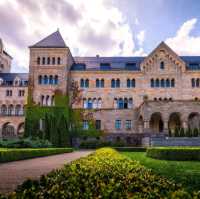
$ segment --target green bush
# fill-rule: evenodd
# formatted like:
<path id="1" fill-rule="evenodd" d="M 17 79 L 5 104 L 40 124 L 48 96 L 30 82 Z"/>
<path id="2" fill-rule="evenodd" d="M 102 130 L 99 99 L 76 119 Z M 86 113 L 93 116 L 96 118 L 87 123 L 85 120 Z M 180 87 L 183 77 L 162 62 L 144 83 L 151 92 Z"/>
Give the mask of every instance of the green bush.
<path id="1" fill-rule="evenodd" d="M 114 149 L 118 150 L 116 151 L 125 152 L 146 152 L 146 148 L 144 147 L 114 147 Z"/>
<path id="2" fill-rule="evenodd" d="M 149 157 L 157 159 L 172 160 L 182 161 L 187 160 L 200 160 L 200 147 L 155 147 L 153 148 L 148 148 L 147 151 L 146 155 Z"/>
<path id="3" fill-rule="evenodd" d="M 81 142 L 79 147 L 85 149 L 95 149 L 107 146 L 111 146 L 111 142 L 107 141 L 95 140 L 86 140 Z"/>
<path id="4" fill-rule="evenodd" d="M 41 148 L 52 147 L 52 145 L 48 140 L 36 138 L 22 138 L 18 139 L 4 140 L 2 140 L 0 142 L 0 147 L 11 148 Z"/>
<path id="5" fill-rule="evenodd" d="M 42 199 L 47 198 L 77 198 L 81 199 L 90 198 L 111 198 L 115 199 L 122 198 L 124 199 L 129 198 L 153 198 L 176 198 L 184 196 L 190 196 L 190 194 L 184 191 L 180 184 L 178 185 L 171 181 L 154 174 L 149 170 L 139 164 L 139 162 L 129 159 L 112 149 L 106 148 L 97 150 L 94 154 L 78 160 L 66 165 L 63 169 L 54 171 L 50 173 L 46 176 L 42 176 L 39 181 L 33 180 L 28 180 L 18 187 L 16 191 L 8 196 L 7 197 L 11 199 L 27 199 L 38 198 Z"/>
<path id="6" fill-rule="evenodd" d="M 185 137 L 185 133 L 184 128 L 180 128 L 179 133 L 179 137 Z"/>
<path id="7" fill-rule="evenodd" d="M 198 137 L 199 133 L 199 131 L 196 127 L 193 131 L 193 137 Z"/>
<path id="8" fill-rule="evenodd" d="M 52 155 L 63 153 L 72 152 L 72 149 L 70 148 L 49 148 L 31 149 L 7 149 L 4 148 L 0 149 L 0 162 L 6 162 L 19 160 L 31 158 Z"/>
<path id="9" fill-rule="evenodd" d="M 179 128 L 177 126 L 174 131 L 174 137 L 179 137 Z"/>

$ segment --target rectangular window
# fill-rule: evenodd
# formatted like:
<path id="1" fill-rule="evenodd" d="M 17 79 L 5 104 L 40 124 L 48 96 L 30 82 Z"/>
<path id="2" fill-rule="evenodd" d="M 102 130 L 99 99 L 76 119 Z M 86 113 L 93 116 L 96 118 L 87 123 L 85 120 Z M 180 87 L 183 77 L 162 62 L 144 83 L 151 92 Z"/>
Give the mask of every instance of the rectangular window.
<path id="1" fill-rule="evenodd" d="M 116 130 L 120 130 L 121 128 L 121 120 L 115 120 L 115 128 Z"/>
<path id="2" fill-rule="evenodd" d="M 96 120 L 95 122 L 95 126 L 97 130 L 100 130 L 101 128 L 101 120 Z"/>
<path id="3" fill-rule="evenodd" d="M 6 90 L 6 96 L 12 96 L 12 90 Z"/>
<path id="4" fill-rule="evenodd" d="M 130 130 L 132 127 L 132 121 L 130 120 L 126 120 L 125 126 L 126 128 L 126 130 Z"/>
<path id="5" fill-rule="evenodd" d="M 84 120 L 83 123 L 83 130 L 88 130 L 89 129 L 89 125 L 87 120 Z"/>

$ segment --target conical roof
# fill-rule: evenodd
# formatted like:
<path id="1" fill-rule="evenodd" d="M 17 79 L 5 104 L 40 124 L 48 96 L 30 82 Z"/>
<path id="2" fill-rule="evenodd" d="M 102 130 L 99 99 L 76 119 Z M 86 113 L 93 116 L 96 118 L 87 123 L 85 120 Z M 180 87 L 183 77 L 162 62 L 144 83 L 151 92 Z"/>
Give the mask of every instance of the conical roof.
<path id="1" fill-rule="evenodd" d="M 40 41 L 35 44 L 29 47 L 32 48 L 65 48 L 67 47 L 58 29 L 57 31 L 46 37 Z"/>

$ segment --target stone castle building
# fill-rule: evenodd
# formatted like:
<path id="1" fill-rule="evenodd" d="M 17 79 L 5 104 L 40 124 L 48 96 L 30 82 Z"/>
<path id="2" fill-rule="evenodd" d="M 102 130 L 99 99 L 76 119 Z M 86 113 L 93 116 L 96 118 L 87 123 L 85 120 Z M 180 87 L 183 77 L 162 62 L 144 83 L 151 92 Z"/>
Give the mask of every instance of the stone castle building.
<path id="1" fill-rule="evenodd" d="M 163 42 L 158 45 L 147 57 L 102 57 L 97 55 L 96 57 L 74 57 L 65 43 L 58 30 L 52 34 L 35 44 L 29 47 L 30 51 L 30 57 L 29 74 L 18 74 L 10 73 L 10 66 L 12 58 L 4 51 L 2 41 L 0 43 L 0 65 L 1 69 L 0 78 L 0 98 L 1 114 L 0 121 L 1 137 L 17 136 L 23 132 L 24 120 L 24 113 L 23 108 L 26 103 L 28 80 L 33 92 L 33 101 L 41 106 L 54 106 L 54 91 L 60 89 L 63 93 L 67 93 L 69 86 L 72 81 L 78 82 L 82 95 L 82 101 L 72 107 L 74 108 L 95 109 L 94 115 L 96 128 L 106 131 L 108 136 L 113 139 L 120 139 L 121 136 L 128 142 L 132 142 L 135 137 L 143 137 L 157 133 L 168 133 L 168 129 L 174 129 L 175 127 L 192 128 L 200 128 L 200 56 L 179 56 Z M 83 120 L 83 129 L 88 129 L 88 120 Z"/>

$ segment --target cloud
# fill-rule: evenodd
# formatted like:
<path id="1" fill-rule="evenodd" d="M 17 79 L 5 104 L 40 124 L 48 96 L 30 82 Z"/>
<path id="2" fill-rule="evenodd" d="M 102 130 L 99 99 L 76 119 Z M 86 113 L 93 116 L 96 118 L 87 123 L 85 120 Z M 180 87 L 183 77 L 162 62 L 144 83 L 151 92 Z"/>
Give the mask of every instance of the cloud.
<path id="1" fill-rule="evenodd" d="M 200 36 L 193 36 L 191 35 L 191 31 L 194 29 L 197 22 L 197 18 L 193 18 L 189 20 L 183 23 L 183 24 L 177 31 L 175 36 L 170 38 L 166 39 L 166 42 L 177 54 L 182 55 L 200 55 Z"/>
<path id="2" fill-rule="evenodd" d="M 29 58 L 29 51 L 28 46 L 32 45 L 55 31 L 56 31 L 58 27 L 66 43 L 72 52 L 73 56 L 95 56 L 96 54 L 100 54 L 100 56 L 132 56 L 135 54 L 140 55 L 144 53 L 142 46 L 145 35 L 141 30 L 137 38 L 133 31 L 135 28 L 131 28 L 125 16 L 111 1 L 99 0 L 87 0 L 87 4 L 82 0 L 55 0 L 44 0 L 40 1 L 30 0 L 0 0 L 0 27 L 4 27 L 0 29 L 0 37 L 2 37 L 8 53 L 14 57 L 13 66 L 13 71 L 24 71 L 24 69 L 28 70 Z M 140 44 L 140 48 L 137 50 L 134 39 L 137 39 Z"/>
<path id="3" fill-rule="evenodd" d="M 138 42 L 139 46 L 142 46 L 145 39 L 145 30 L 143 30 L 139 32 L 136 37 L 137 37 Z"/>

